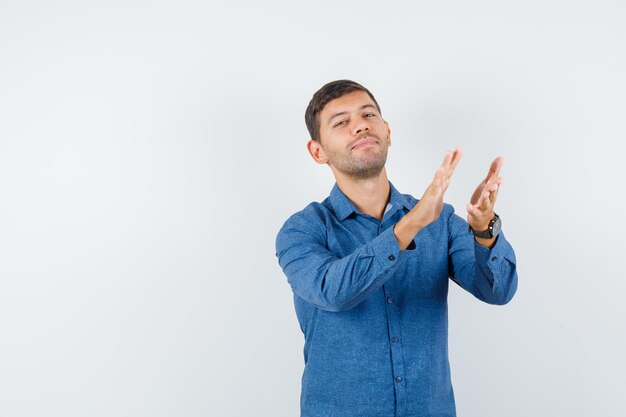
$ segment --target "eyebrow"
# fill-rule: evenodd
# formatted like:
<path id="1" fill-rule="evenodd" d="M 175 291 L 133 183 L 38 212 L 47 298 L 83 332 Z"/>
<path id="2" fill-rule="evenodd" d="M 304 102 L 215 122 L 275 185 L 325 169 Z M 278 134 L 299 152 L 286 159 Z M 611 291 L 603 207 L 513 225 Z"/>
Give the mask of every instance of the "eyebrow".
<path id="1" fill-rule="evenodd" d="M 347 111 L 344 111 L 333 114 L 332 116 L 331 116 L 328 123 L 330 124 L 334 118 L 338 117 L 336 116 L 344 115 L 348 113 Z M 359 106 L 359 110 L 362 110 L 367 108 L 371 108 L 376 109 L 376 108 L 373 104 L 367 103 L 369 104 L 365 104 L 360 107 Z"/>

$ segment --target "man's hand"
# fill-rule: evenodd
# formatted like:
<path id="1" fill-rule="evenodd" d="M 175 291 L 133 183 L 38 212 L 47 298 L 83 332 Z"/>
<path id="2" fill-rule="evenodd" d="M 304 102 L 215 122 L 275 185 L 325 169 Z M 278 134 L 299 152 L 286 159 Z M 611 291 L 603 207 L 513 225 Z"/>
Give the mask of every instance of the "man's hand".
<path id="1" fill-rule="evenodd" d="M 417 205 L 398 222 L 394 228 L 394 233 L 399 244 L 401 250 L 406 249 L 414 237 L 420 230 L 436 220 L 439 216 L 443 207 L 443 197 L 449 185 L 455 169 L 462 155 L 461 148 L 455 150 L 446 152 L 443 162 L 436 172 L 434 176 L 433 180 L 424 193 Z"/>
<path id="2" fill-rule="evenodd" d="M 459 147 L 454 151 L 450 151 L 446 152 L 443 162 L 436 172 L 433 180 L 426 190 L 419 202 L 411 211 L 414 212 L 413 218 L 422 228 L 435 221 L 439 216 L 443 207 L 443 197 L 449 185 L 455 169 L 462 155 L 461 149 Z"/>
<path id="3" fill-rule="evenodd" d="M 483 231 L 487 229 L 494 216 L 494 212 L 493 208 L 497 197 L 499 187 L 503 181 L 499 174 L 504 161 L 502 157 L 497 157 L 492 163 L 485 179 L 478 185 L 471 198 L 470 203 L 466 207 L 468 214 L 467 220 L 472 229 L 478 231 Z M 476 238 L 477 241 L 484 246 L 491 247 L 495 241 L 495 238 L 489 239 Z"/>

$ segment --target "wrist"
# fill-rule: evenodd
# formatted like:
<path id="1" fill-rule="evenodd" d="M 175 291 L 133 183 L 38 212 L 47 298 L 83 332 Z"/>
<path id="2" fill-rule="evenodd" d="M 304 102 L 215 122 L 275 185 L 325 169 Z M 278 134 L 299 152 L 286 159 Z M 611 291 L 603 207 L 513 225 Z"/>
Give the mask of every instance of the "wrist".
<path id="1" fill-rule="evenodd" d="M 412 215 L 411 211 L 401 219 L 406 221 L 406 227 L 409 228 L 417 234 L 420 230 L 427 226 L 428 225 L 423 223 L 425 222 L 417 216 Z"/>
<path id="2" fill-rule="evenodd" d="M 487 219 L 489 220 L 484 221 L 484 220 L 480 221 L 476 221 L 468 222 L 469 226 L 470 227 L 472 231 L 483 231 L 487 230 L 491 221 L 491 218 Z"/>
<path id="3" fill-rule="evenodd" d="M 497 237 L 489 238 L 483 238 L 477 237 L 475 236 L 474 238 L 477 243 L 481 245 L 490 249 L 494 246 Z"/>
<path id="4" fill-rule="evenodd" d="M 484 226 L 476 226 L 476 222 L 472 222 L 475 224 L 469 224 L 468 228 L 468 232 L 474 234 L 475 238 L 490 239 L 497 237 L 500 232 L 502 224 L 500 217 L 494 212 L 493 215 L 486 227 Z"/>
<path id="5" fill-rule="evenodd" d="M 404 250 L 410 245 L 413 240 L 415 236 L 421 229 L 420 223 L 413 218 L 408 213 L 404 216 L 395 224 L 393 231 L 395 237 L 399 245 L 400 250 Z"/>
<path id="6" fill-rule="evenodd" d="M 492 210 L 489 214 L 480 217 L 474 216 L 468 216 L 468 223 L 473 231 L 483 231 L 487 230 L 491 222 L 495 218 L 495 214 Z"/>

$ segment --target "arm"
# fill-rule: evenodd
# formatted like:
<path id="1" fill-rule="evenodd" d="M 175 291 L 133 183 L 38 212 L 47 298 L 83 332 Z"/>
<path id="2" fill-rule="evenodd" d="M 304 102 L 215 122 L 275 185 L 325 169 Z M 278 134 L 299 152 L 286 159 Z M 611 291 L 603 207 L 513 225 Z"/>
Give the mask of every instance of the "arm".
<path id="1" fill-rule="evenodd" d="M 447 152 L 441 165 L 435 174 L 433 180 L 419 201 L 394 227 L 394 233 L 401 249 L 406 249 L 420 230 L 436 220 L 440 216 L 443 206 L 443 196 L 449 185 L 455 169 L 462 155 L 461 149 L 457 148 L 456 150 Z"/>
<path id="2" fill-rule="evenodd" d="M 453 208 L 448 219 L 449 231 L 449 275 L 456 283 L 479 299 L 487 303 L 500 305 L 508 303 L 515 294 L 518 281 L 516 267 L 516 259 L 513 249 L 502 232 L 494 240 L 493 245 L 490 249 L 478 243 L 472 235 L 468 233 L 468 223 L 454 213 Z"/>
<path id="3" fill-rule="evenodd" d="M 486 177 L 475 190 L 467 207 L 468 215 L 468 224 L 451 211 L 448 222 L 449 226 L 449 268 L 452 279 L 479 299 L 492 304 L 505 304 L 509 302 L 517 290 L 517 276 L 515 255 L 511 246 L 506 240 L 503 233 L 491 239 L 476 238 L 469 234 L 467 227 L 469 222 L 473 230 L 485 230 L 494 215 L 493 209 L 502 180 L 499 174 L 504 160 L 499 156 L 492 163 Z"/>
<path id="4" fill-rule="evenodd" d="M 290 218 L 281 229 L 276 240 L 276 253 L 279 262 L 295 294 L 318 307 L 330 311 L 341 311 L 353 308 L 386 282 L 397 268 L 400 249 L 393 233 L 392 226 L 371 241 L 361 246 L 347 256 L 339 258 L 326 248 L 325 222 L 313 215 L 314 221 L 299 212 Z"/>
<path id="5" fill-rule="evenodd" d="M 443 195 L 448 186 L 453 172 L 461 156 L 461 151 L 458 149 L 453 152 L 447 152 L 445 158 L 419 203 L 393 227 L 389 228 L 371 241 L 361 246 L 348 256 L 339 258 L 326 248 L 326 225 L 322 217 L 313 211 L 294 215 L 285 224 L 277 236 L 276 251 L 280 264 L 295 294 L 320 308 L 331 311 L 348 310 L 361 302 L 377 289 L 381 287 L 397 268 L 400 250 L 411 249 L 411 242 L 420 229 L 434 221 L 439 217 L 443 204 Z"/>

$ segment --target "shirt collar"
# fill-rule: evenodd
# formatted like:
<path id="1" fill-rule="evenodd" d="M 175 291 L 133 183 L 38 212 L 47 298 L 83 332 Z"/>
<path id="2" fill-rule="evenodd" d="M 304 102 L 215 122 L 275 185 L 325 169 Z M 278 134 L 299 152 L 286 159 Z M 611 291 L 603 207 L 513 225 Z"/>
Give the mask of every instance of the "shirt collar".
<path id="1" fill-rule="evenodd" d="M 335 184 L 330 194 L 330 201 L 336 216 L 339 221 L 343 220 L 353 213 L 359 213 L 358 209 L 353 204 L 340 189 L 336 183 Z M 390 198 L 389 202 L 390 206 L 389 205 L 384 213 L 391 212 L 391 214 L 397 210 L 397 208 L 404 207 L 409 210 L 412 208 L 411 202 L 402 194 L 398 192 L 391 182 L 389 182 L 390 188 Z"/>

